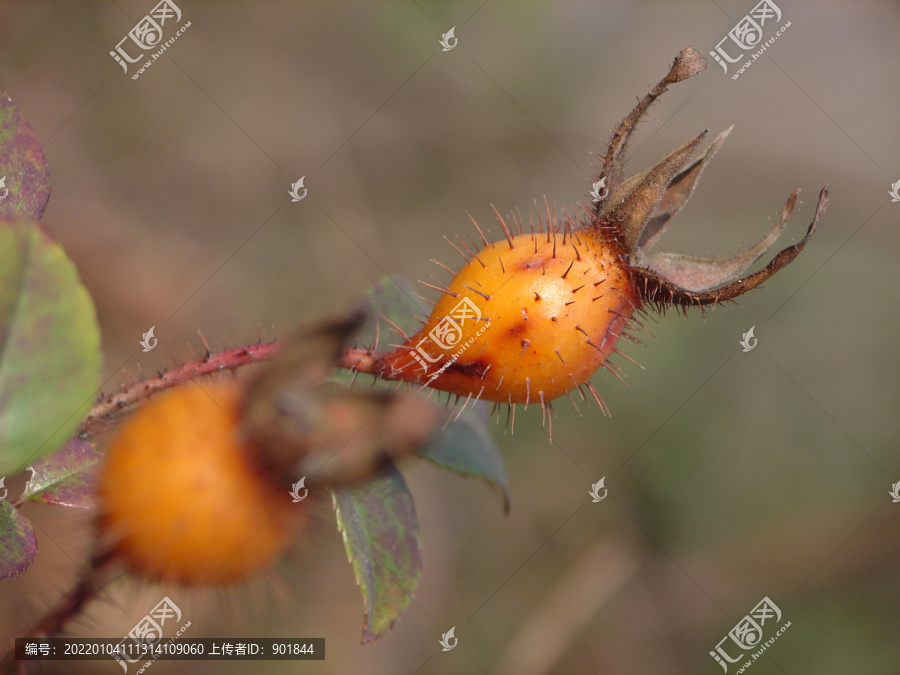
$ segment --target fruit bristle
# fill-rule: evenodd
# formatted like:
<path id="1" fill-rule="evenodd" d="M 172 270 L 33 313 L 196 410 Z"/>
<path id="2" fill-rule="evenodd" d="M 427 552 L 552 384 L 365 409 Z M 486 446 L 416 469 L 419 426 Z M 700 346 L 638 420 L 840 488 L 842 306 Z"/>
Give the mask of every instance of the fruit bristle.
<path id="1" fill-rule="evenodd" d="M 448 237 L 444 236 L 444 238 L 461 256 L 465 259 L 468 264 L 472 261 L 462 252 L 462 250 L 453 243 Z"/>
<path id="2" fill-rule="evenodd" d="M 398 336 L 399 336 L 404 340 L 408 340 L 410 336 L 404 331 L 395 323 L 388 318 L 381 314 L 381 318 L 385 320 Z"/>
<path id="3" fill-rule="evenodd" d="M 430 261 L 436 264 L 444 270 L 451 274 L 451 275 L 455 275 L 455 272 L 446 265 L 442 263 L 436 259 L 432 258 Z"/>

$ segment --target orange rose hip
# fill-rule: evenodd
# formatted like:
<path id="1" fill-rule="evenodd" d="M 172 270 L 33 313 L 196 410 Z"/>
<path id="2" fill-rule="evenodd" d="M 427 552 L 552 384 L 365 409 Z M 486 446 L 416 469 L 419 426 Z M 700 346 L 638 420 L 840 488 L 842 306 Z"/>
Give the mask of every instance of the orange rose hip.
<path id="1" fill-rule="evenodd" d="M 292 504 L 289 495 L 256 467 L 235 420 L 239 419 L 239 391 L 236 384 L 209 383 L 202 388 L 191 383 L 152 400 L 136 412 L 110 445 L 99 479 L 100 528 L 116 555 L 138 574 L 147 578 L 195 585 L 232 583 L 269 565 L 286 544 L 300 514 L 305 514 L 307 503 Z"/>
<path id="2" fill-rule="evenodd" d="M 629 140 L 648 109 L 671 85 L 699 74 L 707 65 L 702 55 L 690 46 L 679 53 L 665 77 L 644 96 L 614 131 L 591 186 L 592 203 L 559 220 L 549 215 L 527 234 L 519 218 L 510 226 L 497 214 L 505 239 L 491 244 L 478 227 L 484 247 L 475 252 L 460 238 L 466 265 L 454 275 L 448 286 L 426 285 L 443 293 L 420 331 L 392 350 L 348 349 L 341 365 L 389 380 L 411 381 L 460 396 L 510 404 L 539 402 L 546 414 L 548 402 L 585 385 L 603 409 L 604 404 L 588 379 L 600 366 L 616 372 L 608 362 L 620 337 L 640 322 L 634 316 L 652 310 L 704 308 L 731 301 L 763 283 L 792 262 L 811 240 L 828 204 L 828 187 L 821 190 L 812 222 L 803 238 L 780 251 L 765 267 L 748 274 L 750 267 L 776 243 L 798 203 L 799 189 L 790 195 L 778 220 L 760 240 L 730 255 L 707 257 L 655 250 L 656 243 L 691 197 L 702 173 L 732 130 L 724 130 L 699 157 L 695 158 L 707 130 L 677 147 L 653 167 L 626 178 L 625 158 Z"/>
<path id="3" fill-rule="evenodd" d="M 613 248 L 589 232 L 552 232 L 516 235 L 484 247 L 457 274 L 443 293 L 423 328 L 381 362 L 386 376 L 404 371 L 403 377 L 458 395 L 478 394 L 482 399 L 508 403 L 547 402 L 587 382 L 596 369 L 606 362 L 639 302 L 624 266 L 619 262 Z"/>

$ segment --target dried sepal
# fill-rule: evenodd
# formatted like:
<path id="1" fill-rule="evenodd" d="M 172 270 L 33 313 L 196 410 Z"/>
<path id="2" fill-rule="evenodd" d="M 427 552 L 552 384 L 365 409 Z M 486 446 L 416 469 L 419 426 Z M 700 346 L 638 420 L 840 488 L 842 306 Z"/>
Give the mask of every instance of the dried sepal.
<path id="1" fill-rule="evenodd" d="M 241 427 L 253 441 L 261 463 L 276 477 L 288 483 L 301 475 L 308 475 L 308 485 L 344 486 L 366 480 L 393 460 L 405 457 L 419 450 L 439 426 L 440 416 L 436 409 L 415 393 L 408 391 L 384 391 L 358 392 L 325 381 L 338 364 L 350 339 L 365 322 L 365 314 L 358 312 L 349 317 L 300 331 L 288 339 L 280 352 L 257 372 L 248 384 L 241 410 Z"/>
<path id="2" fill-rule="evenodd" d="M 653 270 L 642 268 L 631 268 L 635 281 L 644 302 L 655 305 L 660 310 L 672 305 L 678 305 L 685 309 L 690 306 L 704 307 L 731 300 L 758 286 L 792 262 L 805 247 L 816 230 L 828 204 L 828 185 L 820 193 L 815 214 L 806 234 L 801 241 L 784 249 L 775 256 L 771 262 L 759 271 L 720 287 L 699 291 L 689 290 Z M 788 201 L 784 211 L 789 215 L 796 201 L 797 191 Z"/>
<path id="3" fill-rule="evenodd" d="M 706 68 L 705 58 L 696 50 L 689 46 L 678 54 L 666 76 L 644 97 L 618 127 L 611 138 L 597 179 L 606 178 L 606 186 L 612 194 L 622 182 L 624 175 L 624 157 L 628 142 L 637 124 L 655 100 L 667 90 L 668 85 L 679 82 L 699 73 Z M 603 202 L 597 202 L 594 213 L 599 214 Z"/>
<path id="4" fill-rule="evenodd" d="M 730 256 L 707 258 L 675 253 L 658 253 L 647 257 L 645 266 L 685 289 L 691 291 L 702 291 L 721 286 L 737 278 L 742 274 L 773 245 L 784 230 L 796 204 L 799 190 L 796 190 L 790 197 L 783 210 L 780 219 L 760 241 Z"/>
<path id="5" fill-rule="evenodd" d="M 621 188 L 613 192 L 607 203 L 607 212 L 602 215 L 600 224 L 603 229 L 614 227 L 626 252 L 630 254 L 636 250 L 642 233 L 647 224 L 656 211 L 671 182 L 690 160 L 708 131 L 704 131 L 689 141 L 675 149 L 662 161 L 635 181 L 627 181 Z"/>
<path id="6" fill-rule="evenodd" d="M 321 415 L 302 443 L 296 466 L 296 475 L 309 475 L 309 485 L 325 485 L 332 487 L 355 485 L 364 482 L 398 461 L 421 450 L 441 425 L 442 419 L 439 411 L 412 390 L 391 391 L 381 390 L 360 392 L 348 390 L 340 385 L 327 385 L 319 390 Z"/>
<path id="7" fill-rule="evenodd" d="M 709 258 L 666 252 L 648 255 L 646 251 L 655 244 L 673 218 L 689 200 L 706 166 L 731 132 L 731 127 L 720 134 L 700 158 L 687 166 L 706 132 L 675 149 L 655 167 L 629 178 L 624 178 L 624 158 L 627 145 L 639 122 L 649 107 L 671 84 L 691 77 L 705 69 L 705 59 L 689 46 L 678 55 L 666 76 L 638 104 L 619 126 L 610 141 L 599 176 L 608 190 L 607 197 L 594 205 L 592 222 L 609 242 L 614 242 L 631 272 L 641 301 L 655 305 L 661 309 L 673 304 L 683 307 L 713 305 L 720 301 L 730 300 L 760 284 L 794 259 L 814 232 L 827 204 L 827 188 L 822 191 L 814 220 L 803 241 L 780 252 L 771 263 L 757 273 L 741 278 L 742 274 L 771 247 L 782 233 L 796 205 L 798 191 L 792 194 L 783 210 L 780 221 L 757 243 L 729 256 Z"/>
<path id="8" fill-rule="evenodd" d="M 323 415 L 321 398 L 318 390 L 336 366 L 346 344 L 364 322 L 365 316 L 360 312 L 349 317 L 309 328 L 300 329 L 286 340 L 284 346 L 271 362 L 261 367 L 247 383 L 241 409 L 241 426 L 253 439 L 265 464 L 279 470 L 286 470 L 296 461 L 297 453 L 306 451 L 308 437 Z"/>
<path id="9" fill-rule="evenodd" d="M 673 179 L 659 204 L 655 213 L 644 229 L 637 247 L 644 251 L 648 250 L 665 231 L 669 222 L 686 204 L 690 198 L 699 180 L 706 165 L 716 153 L 732 130 L 733 125 L 719 134 L 702 156 Z"/>
<path id="10" fill-rule="evenodd" d="M 346 343 L 358 332 L 366 318 L 365 313 L 357 312 L 349 316 L 308 328 L 299 329 L 285 341 L 285 346 L 276 357 L 275 367 L 267 366 L 259 371 L 247 385 L 248 397 L 243 415 L 245 419 L 254 419 L 258 408 L 266 411 L 270 410 L 271 397 L 293 389 L 302 389 L 320 384 L 329 376 L 339 361 Z"/>

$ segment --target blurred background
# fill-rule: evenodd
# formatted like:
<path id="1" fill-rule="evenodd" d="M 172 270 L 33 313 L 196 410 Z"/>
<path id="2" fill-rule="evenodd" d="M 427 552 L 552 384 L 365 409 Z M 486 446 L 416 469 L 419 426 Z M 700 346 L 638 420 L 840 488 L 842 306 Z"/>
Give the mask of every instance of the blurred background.
<path id="1" fill-rule="evenodd" d="M 591 406 L 580 418 L 565 400 L 557 405 L 552 445 L 534 407 L 518 413 L 514 436 L 491 422 L 509 471 L 513 507 L 508 517 L 490 489 L 419 462 L 403 465 L 421 517 L 426 568 L 414 603 L 392 632 L 375 644 L 361 648 L 362 602 L 329 509 L 323 508 L 308 540 L 270 578 L 224 594 L 120 581 L 71 628 L 79 637 L 121 637 L 166 593 L 191 619 L 190 636 L 325 637 L 325 662 L 157 662 L 153 673 L 720 673 L 709 652 L 766 595 L 792 625 L 752 666 L 752 673 L 880 674 L 900 672 L 900 508 L 887 493 L 899 479 L 897 313 L 899 207 L 887 193 L 900 176 L 898 2 L 783 2 L 781 22 L 792 25 L 737 81 L 711 61 L 706 72 L 669 90 L 630 144 L 629 173 L 645 169 L 700 130 L 736 127 L 659 247 L 714 256 L 758 239 L 797 187 L 804 203 L 779 244 L 799 240 L 810 221 L 819 189 L 830 183 L 832 203 L 814 240 L 795 263 L 735 305 L 648 321 L 643 346 L 625 346 L 645 370 L 621 360 L 628 387 L 604 371 L 592 380 L 613 412 L 607 419 Z M 76 263 L 97 304 L 104 341 L 106 389 L 190 358 L 202 331 L 214 349 L 282 336 L 298 323 L 350 307 L 383 276 L 430 280 L 434 257 L 455 268 L 460 261 L 441 237 L 474 232 L 465 212 L 488 226 L 496 209 L 529 211 L 535 198 L 566 207 L 589 200 L 590 178 L 613 128 L 688 44 L 707 54 L 754 5 L 753 1 L 637 2 L 205 2 L 177 0 L 189 28 L 135 81 L 108 54 L 154 4 L 153 0 L 109 2 L 0 2 L 0 82 L 36 130 L 51 169 L 52 197 L 43 219 Z M 69 586 L 85 560 L 91 515 L 31 504 L 41 549 L 35 566 L 0 592 L 0 634 L 6 639 L 22 631 Z M 42 672 L 121 672 L 115 664 L 62 662 Z M 160 347 L 144 355 L 137 341 L 154 324 Z M 604 475 L 609 499 L 593 504 L 587 491 Z M 442 654 L 438 639 L 455 625 L 458 648 Z M 286 193 L 303 175 L 308 197 L 294 204 Z M 759 346 L 745 354 L 738 341 L 753 325 Z M 454 25 L 458 45 L 444 53 L 438 40 Z"/>

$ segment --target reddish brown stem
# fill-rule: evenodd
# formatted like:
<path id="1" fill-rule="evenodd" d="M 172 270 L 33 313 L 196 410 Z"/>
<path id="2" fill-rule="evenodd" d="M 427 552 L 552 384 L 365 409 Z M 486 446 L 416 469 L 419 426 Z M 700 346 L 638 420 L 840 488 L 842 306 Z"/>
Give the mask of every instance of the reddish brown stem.
<path id="1" fill-rule="evenodd" d="M 130 410 L 141 401 L 155 394 L 187 382 L 197 377 L 227 370 L 235 370 L 243 366 L 268 360 L 274 356 L 284 345 L 280 342 L 251 345 L 208 355 L 119 389 L 113 393 L 103 396 L 93 407 L 83 422 L 79 435 L 84 438 L 103 432 L 117 416 Z M 356 348 L 346 348 L 342 354 L 338 367 L 366 374 L 376 375 L 376 366 L 380 352 Z"/>
<path id="2" fill-rule="evenodd" d="M 49 612 L 30 630 L 19 638 L 30 639 L 59 636 L 69 621 L 81 613 L 85 606 L 98 595 L 106 583 L 114 556 L 110 551 L 92 557 L 90 565 L 83 573 L 77 584 L 65 595 L 53 609 Z M 17 661 L 14 646 L 0 659 L 0 675 L 12 675 L 25 672 L 26 661 Z"/>
<path id="3" fill-rule="evenodd" d="M 105 431 L 111 421 L 120 414 L 128 411 L 136 404 L 152 395 L 202 376 L 226 370 L 235 370 L 241 367 L 270 359 L 284 346 L 280 341 L 253 345 L 207 355 L 149 378 L 121 388 L 115 392 L 102 397 L 93 407 L 83 422 L 80 433 L 83 438 Z M 375 375 L 375 368 L 380 352 L 356 348 L 346 348 L 343 353 L 338 366 L 345 369 Z"/>
<path id="4" fill-rule="evenodd" d="M 160 391 L 182 384 L 197 377 L 225 370 L 234 370 L 245 365 L 270 359 L 284 344 L 279 342 L 274 342 L 247 346 L 204 356 L 198 359 L 124 387 L 102 398 L 91 410 L 82 425 L 80 434 L 84 437 L 96 434 L 104 430 L 110 420 L 120 413 L 128 410 L 137 403 Z"/>

